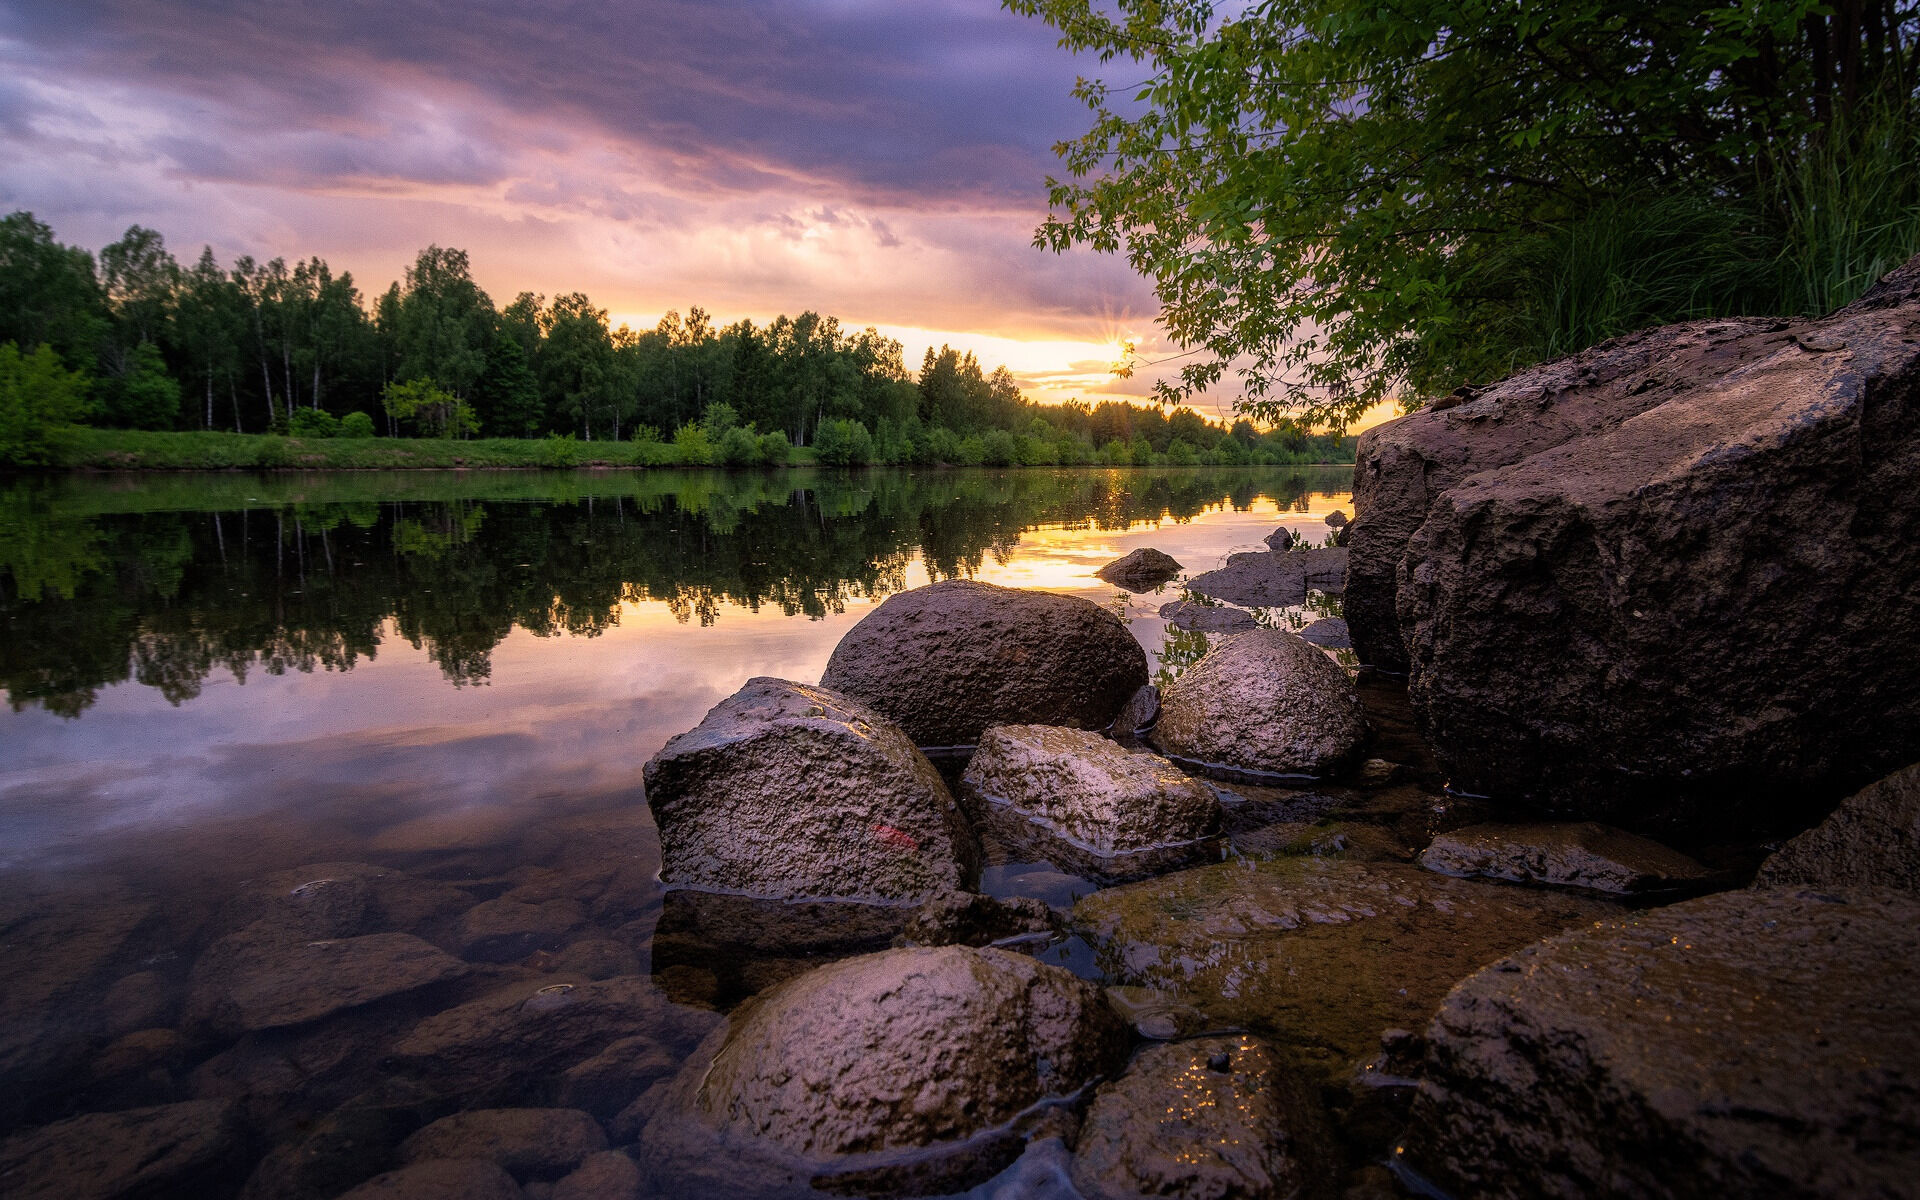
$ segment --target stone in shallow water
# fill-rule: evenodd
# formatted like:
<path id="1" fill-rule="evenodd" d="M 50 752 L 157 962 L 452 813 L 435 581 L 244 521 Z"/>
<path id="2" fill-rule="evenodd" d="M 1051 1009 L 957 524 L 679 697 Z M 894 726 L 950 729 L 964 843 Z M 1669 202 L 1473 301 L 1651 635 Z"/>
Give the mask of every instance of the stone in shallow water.
<path id="1" fill-rule="evenodd" d="M 248 1032 L 307 1023 L 340 1012 L 465 975 L 467 965 L 410 934 L 387 933 L 318 941 L 286 941 L 280 930 L 251 928 L 215 942 L 196 962 L 190 984 L 187 1010 L 189 1023 L 227 1032 Z"/>
<path id="2" fill-rule="evenodd" d="M 375 1177 L 342 1196 L 338 1200 L 523 1200 L 524 1194 L 511 1177 L 497 1164 L 482 1160 L 435 1160 L 415 1164 Z"/>
<path id="3" fill-rule="evenodd" d="M 1302 639 L 1314 645 L 1329 649 L 1350 649 L 1352 645 L 1347 624 L 1342 618 L 1327 617 L 1313 621 L 1299 632 Z"/>
<path id="4" fill-rule="evenodd" d="M 1149 547 L 1141 547 L 1107 564 L 1095 573 L 1098 578 L 1129 591 L 1138 592 L 1151 591 L 1174 577 L 1182 569 L 1181 564 L 1163 552 Z"/>
<path id="5" fill-rule="evenodd" d="M 242 1132 L 233 1103 L 222 1100 L 201 1100 L 161 1106 L 79 1116 L 0 1140 L 0 1192 L 13 1200 L 106 1200 L 119 1197 L 213 1195 L 234 1187 L 245 1164 Z"/>
<path id="6" fill-rule="evenodd" d="M 1288 632 L 1261 630 L 1227 637 L 1162 690 L 1160 717 L 1148 738 L 1162 752 L 1193 763 L 1197 768 L 1280 774 L 1328 775 L 1356 760 L 1368 734 L 1364 709 L 1350 677 L 1325 655 Z"/>
<path id="7" fill-rule="evenodd" d="M 1097 855 L 1110 855 L 1192 841 L 1216 833 L 1220 823 L 1219 805 L 1210 789 L 1156 754 L 1130 751 L 1097 734 L 1051 726 L 1009 725 L 988 728 L 962 779 L 973 801 L 1008 805 L 1056 836 Z"/>
<path id="8" fill-rule="evenodd" d="M 633 1200 L 638 1196 L 642 1181 L 638 1167 L 628 1155 L 617 1151 L 604 1151 L 590 1156 L 573 1172 L 555 1184 L 551 1200 Z"/>
<path id="9" fill-rule="evenodd" d="M 1273 1046 L 1255 1037 L 1240 1035 L 1199 1039 L 1143 1049 L 1120 1078 L 1101 1086 L 1081 1127 L 1072 1168 L 1073 1183 L 1088 1200 L 1133 1200 L 1140 1195 L 1188 1200 L 1275 1200 L 1324 1192 L 1329 1177 L 1328 1134 L 1311 1088 L 1303 1085 Z"/>
<path id="10" fill-rule="evenodd" d="M 1075 597 L 955 579 L 896 594 L 863 618 L 834 649 L 820 684 L 865 702 L 897 722 L 921 746 L 972 746 L 989 724 L 1034 723 L 1106 729 L 1130 696 L 1149 680 L 1144 649 L 1120 620 L 1097 604 Z"/>
<path id="11" fill-rule="evenodd" d="M 1717 894 L 1567 932 L 1521 951 L 1458 985 L 1434 1018 L 1404 1161 L 1454 1195 L 1505 1197 L 1602 1195 L 1653 1198 L 1911 1196 L 1920 1177 L 1920 898 L 1897 890 L 1761 890 Z"/>
<path id="12" fill-rule="evenodd" d="M 477 904 L 460 917 L 456 930 L 460 952 L 468 960 L 482 962 L 516 962 L 539 950 L 557 948 L 570 932 L 585 922 L 586 913 L 580 902 L 569 898 L 557 898 L 531 903 L 510 894 Z"/>
<path id="13" fill-rule="evenodd" d="M 1191 600 L 1181 600 L 1162 605 L 1158 615 L 1177 629 L 1207 633 L 1232 633 L 1249 631 L 1259 627 L 1257 620 L 1243 609 L 1219 604 L 1198 603 Z"/>
<path id="14" fill-rule="evenodd" d="M 1544 935 L 1620 911 L 1616 905 L 1585 897 L 1446 878 L 1410 865 L 1282 857 L 1259 863 L 1235 862 L 1194 869 L 1094 893 L 1076 904 L 1071 924 L 1091 945 L 1114 982 L 1159 988 L 1222 1023 L 1258 1030 L 1338 1079 L 1375 1053 L 1384 1030 L 1423 1025 L 1446 992 L 1464 976 Z"/>
<path id="15" fill-rule="evenodd" d="M 1112 729 L 1116 736 L 1136 736 L 1149 727 L 1157 719 L 1159 711 L 1159 692 L 1156 686 L 1149 684 L 1138 689 L 1115 718 Z"/>
<path id="16" fill-rule="evenodd" d="M 904 939 L 911 944 L 925 946 L 948 945 L 980 945 L 1028 935 L 1044 936 L 1052 932 L 1055 922 L 1046 903 L 1031 897 L 1015 897 L 1004 900 L 976 893 L 950 893 L 929 901 L 917 909 L 904 931 Z"/>
<path id="17" fill-rule="evenodd" d="M 1768 886 L 1804 885 L 1823 886 L 1886 886 L 1920 892 L 1920 764 L 1915 764 L 1876 782 L 1846 800 L 1821 824 L 1793 839 L 1763 863 L 1756 883 Z"/>
<path id="18" fill-rule="evenodd" d="M 1701 886 L 1715 879 L 1715 873 L 1689 857 L 1653 841 L 1595 822 L 1527 825 L 1487 824 L 1467 827 L 1440 834 L 1418 857 L 1421 867 L 1456 877 L 1477 876 L 1516 882 L 1576 888 L 1615 894 L 1632 894 Z"/>
<path id="19" fill-rule="evenodd" d="M 505 1108 L 464 1111 L 435 1121 L 406 1139 L 399 1152 L 406 1163 L 435 1159 L 479 1159 L 494 1162 L 518 1178 L 554 1179 L 573 1171 L 591 1155 L 606 1149 L 606 1138 L 598 1123 L 585 1111 L 562 1108 Z"/>
<path id="20" fill-rule="evenodd" d="M 1309 588 L 1332 594 L 1343 592 L 1349 552 L 1342 548 L 1319 549 L 1294 549 L 1284 553 L 1254 552 L 1230 555 L 1225 566 L 1189 579 L 1187 589 L 1225 602 L 1248 607 L 1276 607 L 1303 604 Z"/>
<path id="21" fill-rule="evenodd" d="M 1019 1138 L 996 1131 L 1047 1097 L 1065 1097 L 1121 1061 L 1127 1044 L 1125 1027 L 1090 983 L 1024 956 L 992 949 L 943 948 L 893 950 L 834 963 L 787 982 L 734 1016 L 728 1033 L 690 1061 L 646 1126 L 643 1167 L 659 1186 L 685 1187 L 689 1195 L 731 1195 L 743 1163 L 715 1161 L 715 1146 L 724 1145 L 768 1174 L 799 1181 L 826 1175 L 843 1192 L 857 1179 L 866 1190 L 889 1191 L 902 1175 L 947 1191 L 995 1173 L 1017 1154 Z M 932 1166 L 929 1147 L 946 1163 Z"/>
<path id="22" fill-rule="evenodd" d="M 868 706 L 823 688 L 758 677 L 710 711 L 696 729 L 673 737 L 645 766 L 646 796 L 660 831 L 666 883 L 773 900 L 830 898 L 897 904 L 968 886 L 977 872 L 978 852 L 970 830 L 937 770 L 898 727 Z"/>

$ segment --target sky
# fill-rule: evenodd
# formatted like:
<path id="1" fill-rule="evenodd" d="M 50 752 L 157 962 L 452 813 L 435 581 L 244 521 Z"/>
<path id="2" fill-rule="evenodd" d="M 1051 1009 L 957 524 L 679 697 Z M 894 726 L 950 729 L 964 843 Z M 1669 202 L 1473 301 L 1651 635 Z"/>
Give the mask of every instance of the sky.
<path id="1" fill-rule="evenodd" d="M 616 321 L 649 328 L 666 310 L 702 306 L 720 323 L 814 310 L 900 338 L 913 368 L 927 346 L 949 343 L 1011 368 L 1034 400 L 1138 398 L 1177 360 L 1116 379 L 1117 344 L 1132 340 L 1149 363 L 1177 353 L 1157 336 L 1153 291 L 1117 257 L 1033 249 L 1057 142 L 1084 132 L 1089 115 L 1069 94 L 1077 73 L 1129 82 L 1131 64 L 1075 61 L 1045 24 L 1002 11 L 995 0 L 326 0 L 0 0 L 0 211 L 30 209 L 64 241 L 97 250 L 136 222 L 159 230 L 184 261 L 208 243 L 221 258 L 319 255 L 376 294 L 428 243 L 466 248 L 479 283 L 502 305 L 518 292 L 585 292 Z M 1209 416 L 1230 410 L 1231 392 L 1201 402 Z"/>

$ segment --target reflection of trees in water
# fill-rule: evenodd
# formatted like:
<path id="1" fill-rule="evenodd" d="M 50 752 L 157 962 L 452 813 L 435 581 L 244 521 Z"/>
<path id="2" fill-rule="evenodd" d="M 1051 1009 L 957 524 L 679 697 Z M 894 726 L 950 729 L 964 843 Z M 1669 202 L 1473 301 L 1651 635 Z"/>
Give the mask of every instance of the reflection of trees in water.
<path id="1" fill-rule="evenodd" d="M 0 612 L 6 623 L 0 678 L 12 704 L 76 716 L 93 702 L 99 687 L 131 679 L 158 689 L 175 705 L 195 697 L 211 674 L 349 669 L 377 653 L 387 624 L 459 685 L 487 682 L 492 651 L 516 625 L 540 636 L 595 636 L 618 623 L 621 603 L 662 600 L 681 622 L 713 624 L 725 603 L 817 618 L 902 589 L 916 552 L 934 579 L 973 576 L 989 558 L 1006 562 L 1025 531 L 1040 526 L 1121 530 L 1149 520 L 1185 520 L 1223 502 L 1243 512 L 1262 494 L 1287 504 L 1308 490 L 1305 473 L 1219 470 L 1154 472 L 1060 471 L 744 475 L 677 473 L 544 479 L 558 499 L 527 499 L 544 477 L 502 480 L 504 496 L 370 501 L 364 479 L 340 481 L 341 501 L 329 502 L 330 480 L 219 482 L 253 504 L 217 512 L 142 509 L 142 492 L 28 481 L 0 491 Z"/>

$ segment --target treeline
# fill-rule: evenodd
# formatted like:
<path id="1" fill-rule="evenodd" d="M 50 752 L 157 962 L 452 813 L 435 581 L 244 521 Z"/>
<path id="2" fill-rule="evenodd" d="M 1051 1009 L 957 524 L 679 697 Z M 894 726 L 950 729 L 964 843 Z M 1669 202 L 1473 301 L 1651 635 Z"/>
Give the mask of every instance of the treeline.
<path id="1" fill-rule="evenodd" d="M 176 261 L 159 233 L 136 225 L 97 255 L 62 243 L 28 212 L 0 217 L 0 464 L 47 465 L 58 461 L 57 430 L 70 422 L 143 430 L 219 430 L 311 437 L 545 437 L 674 444 L 673 462 L 725 465 L 780 464 L 793 446 L 810 446 L 827 465 L 1268 464 L 1351 460 L 1352 442 L 1287 423 L 1262 431 L 1246 420 L 1223 426 L 1191 412 L 1113 402 L 1042 405 L 1027 401 L 1004 366 L 987 373 L 974 356 L 943 347 L 910 372 L 899 341 L 814 313 L 717 327 L 701 308 L 666 315 L 651 331 L 609 326 L 608 313 L 579 292 L 548 298 L 524 291 L 501 308 L 473 281 L 465 251 L 429 246 L 399 280 L 368 302 L 349 273 L 335 274 L 323 259 L 219 262 L 208 247 L 191 266 Z"/>

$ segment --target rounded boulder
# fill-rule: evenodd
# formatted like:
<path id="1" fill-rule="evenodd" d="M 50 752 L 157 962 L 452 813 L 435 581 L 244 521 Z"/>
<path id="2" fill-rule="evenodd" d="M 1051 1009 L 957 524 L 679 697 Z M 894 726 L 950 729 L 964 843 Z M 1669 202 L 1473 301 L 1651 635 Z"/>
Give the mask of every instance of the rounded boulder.
<path id="1" fill-rule="evenodd" d="M 1148 738 L 1159 751 L 1190 762 L 1203 771 L 1322 776 L 1335 773 L 1359 758 L 1368 730 L 1362 702 L 1346 671 L 1296 635 L 1275 630 L 1258 630 L 1227 637 L 1162 690 L 1160 718 Z"/>

